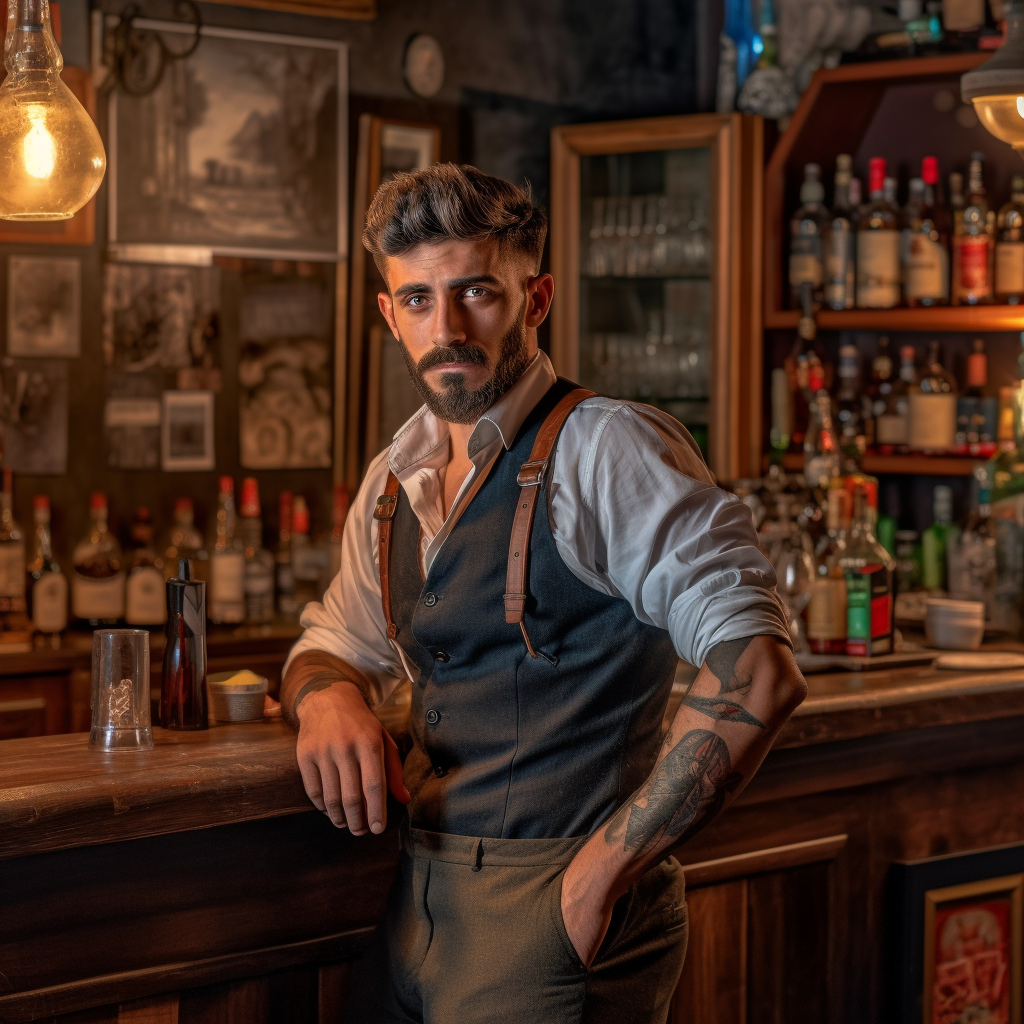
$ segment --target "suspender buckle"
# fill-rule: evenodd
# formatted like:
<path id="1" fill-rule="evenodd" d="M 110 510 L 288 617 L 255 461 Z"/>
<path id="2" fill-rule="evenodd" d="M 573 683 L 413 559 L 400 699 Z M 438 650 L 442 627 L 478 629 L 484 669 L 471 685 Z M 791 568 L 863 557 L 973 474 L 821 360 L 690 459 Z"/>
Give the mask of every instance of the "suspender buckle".
<path id="1" fill-rule="evenodd" d="M 535 487 L 540 485 L 548 461 L 546 458 L 539 460 L 529 461 L 523 464 L 517 476 L 517 484 L 521 487 Z"/>
<path id="2" fill-rule="evenodd" d="M 374 519 L 378 521 L 388 521 L 392 519 L 395 513 L 397 505 L 397 495 L 384 494 L 377 498 L 374 513 Z"/>

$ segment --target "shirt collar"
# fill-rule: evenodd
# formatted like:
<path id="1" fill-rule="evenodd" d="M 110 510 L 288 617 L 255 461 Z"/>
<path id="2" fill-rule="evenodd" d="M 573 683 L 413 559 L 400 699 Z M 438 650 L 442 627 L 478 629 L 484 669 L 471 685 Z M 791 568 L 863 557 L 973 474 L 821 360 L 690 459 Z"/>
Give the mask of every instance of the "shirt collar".
<path id="1" fill-rule="evenodd" d="M 471 459 L 499 438 L 506 449 L 510 448 L 524 421 L 557 379 L 550 361 L 545 353 L 538 352 L 513 387 L 480 417 L 470 437 L 467 451 Z M 398 476 L 408 469 L 429 459 L 450 443 L 448 425 L 423 406 L 396 434 L 388 455 L 389 468 Z"/>

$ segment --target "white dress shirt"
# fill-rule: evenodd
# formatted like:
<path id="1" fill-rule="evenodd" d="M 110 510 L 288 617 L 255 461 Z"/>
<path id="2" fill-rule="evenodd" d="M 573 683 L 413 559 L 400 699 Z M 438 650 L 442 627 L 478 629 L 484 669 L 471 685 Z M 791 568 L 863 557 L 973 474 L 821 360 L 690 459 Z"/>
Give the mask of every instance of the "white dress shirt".
<path id="1" fill-rule="evenodd" d="M 549 516 L 557 549 L 569 571 L 599 592 L 627 599 L 638 619 L 669 631 L 679 657 L 699 667 L 710 648 L 724 641 L 767 633 L 790 641 L 772 567 L 759 550 L 750 511 L 737 497 L 718 488 L 692 437 L 672 416 L 651 407 L 599 396 L 582 403 L 568 419 L 560 435 L 548 474 Z M 351 508 L 343 533 L 341 570 L 320 602 L 308 603 L 300 619 L 305 631 L 288 658 L 309 650 L 325 650 L 362 670 L 378 687 L 383 701 L 403 676 L 416 680 L 419 671 L 387 636 L 381 598 L 374 508 L 390 468 L 395 474 L 420 524 L 420 558 L 423 577 L 503 449 L 510 447 L 522 423 L 556 379 L 548 357 L 539 352 L 514 386 L 477 421 L 467 446 L 472 468 L 445 518 L 442 497 L 451 444 L 447 425 L 423 407 L 397 432 L 392 445 L 372 462 Z M 506 561 L 508 538 L 496 538 L 497 558 Z"/>

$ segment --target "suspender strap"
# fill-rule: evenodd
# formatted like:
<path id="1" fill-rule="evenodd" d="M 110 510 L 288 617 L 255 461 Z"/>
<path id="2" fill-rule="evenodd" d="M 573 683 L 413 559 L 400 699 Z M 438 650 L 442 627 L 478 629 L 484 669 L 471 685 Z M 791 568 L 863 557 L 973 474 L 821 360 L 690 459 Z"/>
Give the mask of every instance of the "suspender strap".
<path id="1" fill-rule="evenodd" d="M 392 521 L 396 511 L 399 486 L 398 478 L 389 471 L 386 483 L 385 492 L 377 498 L 373 517 L 378 523 L 378 556 L 382 603 L 389 639 L 394 640 L 397 634 L 397 628 L 393 622 L 389 582 L 390 552 L 392 528 Z"/>
<path id="2" fill-rule="evenodd" d="M 594 396 L 593 392 L 579 387 L 563 397 L 543 422 L 536 438 L 528 461 L 522 465 L 518 477 L 520 492 L 512 528 L 507 567 L 506 590 L 504 596 L 506 623 L 520 625 L 530 655 L 536 657 L 525 628 L 524 620 L 529 544 L 538 493 L 553 450 L 560 432 L 569 415 L 580 403 Z"/>

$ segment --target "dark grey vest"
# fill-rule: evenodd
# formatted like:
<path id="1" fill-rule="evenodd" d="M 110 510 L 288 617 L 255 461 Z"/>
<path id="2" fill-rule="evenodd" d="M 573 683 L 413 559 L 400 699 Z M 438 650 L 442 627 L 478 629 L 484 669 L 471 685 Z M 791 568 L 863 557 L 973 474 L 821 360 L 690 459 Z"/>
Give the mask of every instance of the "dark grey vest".
<path id="1" fill-rule="evenodd" d="M 545 417 L 574 385 L 560 378 L 526 419 L 509 451 L 503 451 L 435 558 L 424 584 L 418 558 L 419 524 L 404 492 L 400 491 L 393 526 L 390 560 L 392 611 L 398 642 L 422 674 L 413 688 L 411 716 L 412 750 L 405 764 L 412 828 L 489 838 L 554 838 L 590 834 L 648 776 L 657 757 L 677 657 L 667 632 L 639 622 L 626 600 L 601 594 L 572 575 L 558 553 L 548 518 L 547 480 L 543 486 L 532 531 L 525 624 L 538 658 L 529 656 L 519 626 L 506 624 L 503 601 L 510 534 L 519 491 L 517 477 Z"/>

